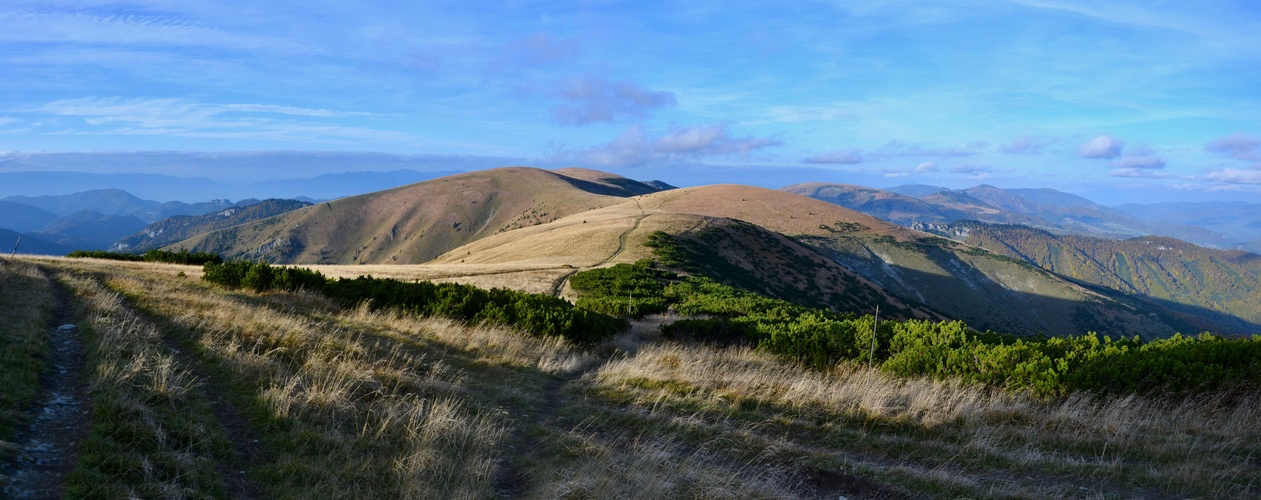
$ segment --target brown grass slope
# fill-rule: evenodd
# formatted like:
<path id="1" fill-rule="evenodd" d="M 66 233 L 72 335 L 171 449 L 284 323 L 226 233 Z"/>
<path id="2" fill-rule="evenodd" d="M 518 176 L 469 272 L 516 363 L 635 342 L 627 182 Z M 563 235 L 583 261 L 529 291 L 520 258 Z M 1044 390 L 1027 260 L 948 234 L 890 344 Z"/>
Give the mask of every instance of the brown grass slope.
<path id="1" fill-rule="evenodd" d="M 249 224 L 204 234 L 170 246 L 220 253 L 227 258 L 242 258 L 282 263 L 311 264 L 413 264 L 425 262 L 453 248 L 497 233 L 543 224 L 574 213 L 619 203 L 634 192 L 620 184 L 635 185 L 629 179 L 615 183 L 586 180 L 536 168 L 510 167 L 456 175 L 374 193 L 335 200 Z M 603 178 L 616 180 L 620 177 L 606 173 Z"/>
<path id="2" fill-rule="evenodd" d="M 900 241 L 908 241 L 917 237 L 918 233 L 844 207 L 786 192 L 744 185 L 712 185 L 659 192 L 644 196 L 640 200 L 644 209 L 742 220 L 790 236 L 806 235 L 823 236 L 835 233 L 837 227 L 849 227 L 855 234 L 891 236 Z"/>
<path id="3" fill-rule="evenodd" d="M 705 260 L 717 267 L 696 270 L 726 282 L 783 299 L 820 307 L 831 307 L 847 310 L 868 310 L 877 303 L 892 304 L 908 317 L 941 318 L 926 308 L 911 307 L 865 279 L 784 234 L 829 234 L 840 226 L 864 234 L 887 234 L 907 238 L 911 232 L 844 208 L 772 190 L 745 186 L 722 185 L 680 189 L 641 196 L 620 204 L 580 213 L 543 225 L 519 229 L 479 240 L 447 252 L 424 267 L 435 269 L 469 265 L 471 276 L 463 282 L 485 283 L 486 265 L 498 268 L 501 276 L 516 270 L 542 277 L 548 269 L 554 278 L 552 293 L 569 293 L 563 279 L 577 270 L 635 261 L 653 256 L 651 249 L 644 246 L 650 235 L 661 230 L 712 253 Z"/>

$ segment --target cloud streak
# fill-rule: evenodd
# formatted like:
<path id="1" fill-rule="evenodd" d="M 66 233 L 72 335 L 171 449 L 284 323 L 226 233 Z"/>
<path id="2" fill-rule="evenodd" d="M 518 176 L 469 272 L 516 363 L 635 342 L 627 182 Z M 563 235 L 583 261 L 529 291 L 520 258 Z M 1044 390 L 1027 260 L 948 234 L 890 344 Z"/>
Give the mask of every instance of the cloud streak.
<path id="1" fill-rule="evenodd" d="M 803 163 L 812 164 L 860 164 L 863 160 L 861 151 L 857 149 L 845 149 L 829 151 L 801 159 Z"/>
<path id="2" fill-rule="evenodd" d="M 632 167 L 655 163 L 697 160 L 704 157 L 735 155 L 745 159 L 754 152 L 765 148 L 784 145 L 779 139 L 748 136 L 740 137 L 733 135 L 725 124 L 703 126 L 676 128 L 659 135 L 652 134 L 639 125 L 633 125 L 612 141 L 596 147 L 563 152 L 555 159 L 563 161 L 573 161 L 590 165 L 609 167 Z"/>
<path id="3" fill-rule="evenodd" d="M 66 132 L 81 134 L 172 135 L 192 137 L 279 140 L 305 142 L 368 140 L 392 142 L 416 140 L 414 136 L 393 131 L 350 126 L 341 121 L 331 122 L 314 119 L 380 116 L 372 113 L 350 112 L 266 104 L 210 104 L 185 99 L 153 98 L 86 97 L 59 100 L 32 107 L 25 111 L 63 118 L 82 120 L 89 128 L 73 128 Z"/>

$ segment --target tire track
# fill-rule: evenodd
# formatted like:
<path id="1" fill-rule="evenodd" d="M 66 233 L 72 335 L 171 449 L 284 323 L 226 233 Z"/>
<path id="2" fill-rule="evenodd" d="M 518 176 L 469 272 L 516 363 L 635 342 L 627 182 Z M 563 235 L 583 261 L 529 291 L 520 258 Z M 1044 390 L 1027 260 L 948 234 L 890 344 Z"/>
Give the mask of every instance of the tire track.
<path id="1" fill-rule="evenodd" d="M 15 499 L 64 497 L 66 475 L 77 465 L 78 445 L 88 433 L 88 390 L 84 370 L 84 345 L 75 322 L 74 309 L 70 291 L 65 285 L 55 280 L 46 268 L 39 266 L 40 272 L 52 287 L 57 305 L 52 323 L 48 327 L 52 349 L 49 369 L 41 382 L 43 397 L 31 412 L 33 423 L 19 438 L 17 443 L 21 450 L 12 469 L 6 471 L 10 481 L 2 492 L 6 497 Z"/>

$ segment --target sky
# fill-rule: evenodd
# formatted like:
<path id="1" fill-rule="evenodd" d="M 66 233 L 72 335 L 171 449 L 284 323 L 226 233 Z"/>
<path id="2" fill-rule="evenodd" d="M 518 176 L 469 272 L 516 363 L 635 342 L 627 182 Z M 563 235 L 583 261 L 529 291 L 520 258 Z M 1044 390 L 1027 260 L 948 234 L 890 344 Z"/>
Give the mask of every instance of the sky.
<path id="1" fill-rule="evenodd" d="M 332 172 L 407 168 L 443 170 L 525 165 L 552 168 L 578 166 L 681 185 L 735 182 L 776 188 L 806 180 L 882 187 L 917 183 L 959 188 L 985 183 L 1001 187 L 1050 187 L 1108 203 L 1186 200 L 1259 200 L 1261 181 L 1261 3 L 1249 0 L 1152 1 L 998 0 L 888 1 L 379 2 L 357 1 L 5 1 L 0 10 L 0 171 L 64 170 L 161 173 L 226 181 L 308 177 Z M 236 159 L 260 156 L 276 159 L 266 167 Z"/>

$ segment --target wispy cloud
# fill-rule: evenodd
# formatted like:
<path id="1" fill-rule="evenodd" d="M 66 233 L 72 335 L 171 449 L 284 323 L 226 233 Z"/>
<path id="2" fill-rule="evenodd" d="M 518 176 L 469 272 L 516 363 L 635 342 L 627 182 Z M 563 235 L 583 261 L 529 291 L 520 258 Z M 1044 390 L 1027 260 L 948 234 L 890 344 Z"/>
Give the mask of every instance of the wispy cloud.
<path id="1" fill-rule="evenodd" d="M 1222 169 L 1224 170 L 1213 171 L 1204 176 L 1205 179 L 1214 181 L 1238 184 L 1261 184 L 1261 170 Z"/>
<path id="2" fill-rule="evenodd" d="M 677 128 L 658 135 L 652 134 L 639 125 L 633 125 L 612 141 L 596 147 L 561 152 L 556 159 L 564 161 L 574 161 L 595 166 L 616 167 L 632 167 L 658 162 L 683 161 L 716 156 L 738 156 L 746 159 L 754 151 L 784 144 L 778 139 L 749 136 L 739 137 L 733 135 L 725 124 Z"/>
<path id="3" fill-rule="evenodd" d="M 870 158 L 924 157 L 952 158 L 973 156 L 980 153 L 976 148 L 928 148 L 914 144 L 907 144 L 895 140 L 887 143 L 879 149 L 866 154 Z M 979 143 L 973 146 L 981 146 Z"/>
<path id="4" fill-rule="evenodd" d="M 1249 161 L 1261 161 L 1261 138 L 1240 132 L 1213 140 L 1204 147 L 1206 151 L 1233 158 Z"/>
<path id="5" fill-rule="evenodd" d="M 551 107 L 551 116 L 559 123 L 569 125 L 583 125 L 602 122 L 610 123 L 645 118 L 652 109 L 674 105 L 677 103 L 673 93 L 665 91 L 654 91 L 629 81 L 612 81 L 602 76 L 588 75 L 565 79 L 555 91 L 555 97 L 559 102 Z"/>
<path id="6" fill-rule="evenodd" d="M 1044 148 L 1050 142 L 1029 136 L 1022 136 L 1011 140 L 1012 141 L 999 147 L 999 151 L 1004 154 L 1013 155 L 1034 155 L 1041 154 Z"/>
<path id="7" fill-rule="evenodd" d="M 856 164 L 861 163 L 863 159 L 861 151 L 857 149 L 844 149 L 825 152 L 807 157 L 802 160 L 803 163 L 812 164 Z"/>

